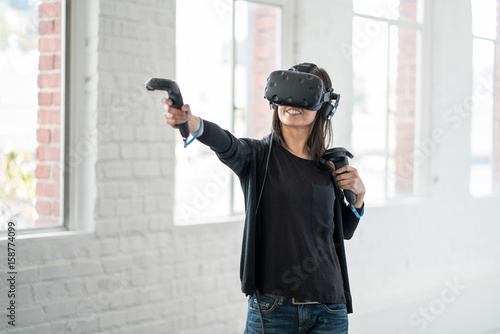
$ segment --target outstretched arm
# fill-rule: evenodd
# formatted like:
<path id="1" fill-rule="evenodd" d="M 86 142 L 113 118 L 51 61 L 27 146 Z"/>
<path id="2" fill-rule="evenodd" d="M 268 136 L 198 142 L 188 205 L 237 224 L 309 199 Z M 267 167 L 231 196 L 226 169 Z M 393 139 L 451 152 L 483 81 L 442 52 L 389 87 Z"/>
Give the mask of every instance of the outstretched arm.
<path id="1" fill-rule="evenodd" d="M 217 125 L 208 121 L 204 121 L 203 129 L 200 129 L 201 123 L 200 118 L 193 115 L 188 104 L 183 105 L 181 109 L 172 108 L 172 102 L 168 99 L 163 98 L 162 101 L 165 111 L 164 115 L 167 123 L 174 128 L 187 121 L 189 126 L 190 133 L 193 135 L 199 131 L 198 140 L 212 149 L 216 153 L 220 160 L 235 172 L 239 176 L 241 172 L 245 169 L 249 161 L 256 158 L 257 153 L 255 149 L 257 147 L 266 146 L 263 142 L 248 138 L 240 139 L 236 138 L 228 131 L 221 128 Z"/>

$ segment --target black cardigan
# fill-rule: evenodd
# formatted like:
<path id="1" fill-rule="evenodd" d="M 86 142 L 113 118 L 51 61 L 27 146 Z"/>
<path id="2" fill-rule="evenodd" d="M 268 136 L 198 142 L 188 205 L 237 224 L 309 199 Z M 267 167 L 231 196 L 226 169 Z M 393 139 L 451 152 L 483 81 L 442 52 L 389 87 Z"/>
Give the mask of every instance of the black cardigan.
<path id="1" fill-rule="evenodd" d="M 228 131 L 209 121 L 204 121 L 204 133 L 197 139 L 212 149 L 221 161 L 234 171 L 239 178 L 245 200 L 245 223 L 243 233 L 240 269 L 241 290 L 247 295 L 252 295 L 255 291 L 256 251 L 260 243 L 258 223 L 257 202 L 264 177 L 265 165 L 269 144 L 269 136 L 260 140 L 245 138 L 238 139 Z M 333 181 L 336 194 L 336 199 L 334 207 L 334 217 L 335 227 L 333 237 L 341 269 L 348 313 L 352 313 L 352 304 L 344 245 L 344 239 L 350 239 L 358 224 L 359 220 L 349 208 L 345 202 L 344 197 Z"/>

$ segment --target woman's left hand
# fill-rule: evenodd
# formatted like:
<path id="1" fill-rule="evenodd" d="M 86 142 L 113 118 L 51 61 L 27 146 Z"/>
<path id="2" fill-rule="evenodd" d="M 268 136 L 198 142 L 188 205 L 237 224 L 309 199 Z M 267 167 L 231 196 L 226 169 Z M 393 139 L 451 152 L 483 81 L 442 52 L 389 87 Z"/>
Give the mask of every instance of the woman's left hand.
<path id="1" fill-rule="evenodd" d="M 364 184 L 359 175 L 357 169 L 349 165 L 346 165 L 333 172 L 333 175 L 336 179 L 338 185 L 340 189 L 348 189 L 352 191 L 356 196 L 356 200 L 354 204 L 353 202 L 355 208 L 361 208 L 363 204 L 365 192 L 365 188 Z"/>

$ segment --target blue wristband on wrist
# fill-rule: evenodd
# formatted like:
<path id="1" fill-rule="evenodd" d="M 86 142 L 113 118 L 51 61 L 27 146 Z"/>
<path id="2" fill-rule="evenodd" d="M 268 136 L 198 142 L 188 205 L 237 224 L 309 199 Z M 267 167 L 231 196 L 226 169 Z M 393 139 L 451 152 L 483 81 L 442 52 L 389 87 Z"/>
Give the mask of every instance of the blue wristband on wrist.
<path id="1" fill-rule="evenodd" d="M 196 133 L 189 142 L 188 140 L 187 142 L 187 138 L 184 138 L 184 148 L 185 148 L 190 144 L 196 139 L 197 139 L 201 132 L 203 128 L 204 122 L 202 118 L 200 118 L 201 123 L 199 129 Z"/>
<path id="2" fill-rule="evenodd" d="M 349 205 L 352 211 L 355 215 L 357 218 L 361 218 L 364 214 L 364 205 L 361 210 L 361 214 L 359 214 L 357 210 L 354 206 L 355 205 L 351 204 Z"/>

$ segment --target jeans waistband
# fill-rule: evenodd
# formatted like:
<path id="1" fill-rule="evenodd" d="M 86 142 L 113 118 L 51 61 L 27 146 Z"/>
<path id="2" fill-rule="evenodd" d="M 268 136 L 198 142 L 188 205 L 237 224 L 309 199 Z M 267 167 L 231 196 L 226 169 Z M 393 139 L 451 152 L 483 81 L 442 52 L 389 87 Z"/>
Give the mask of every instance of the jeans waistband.
<path id="1" fill-rule="evenodd" d="M 281 296 L 270 294 L 261 294 L 262 295 L 268 297 L 277 299 L 279 304 L 283 304 L 282 303 L 284 300 L 292 302 L 292 304 L 297 305 L 317 304 L 320 304 L 320 302 L 316 301 L 306 300 L 302 300 L 292 297 L 292 298 L 285 296 Z M 257 293 L 260 294 L 260 293 L 258 291 Z"/>

